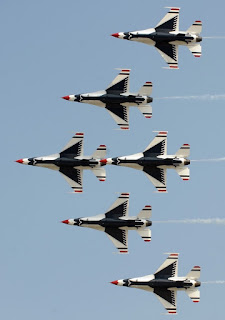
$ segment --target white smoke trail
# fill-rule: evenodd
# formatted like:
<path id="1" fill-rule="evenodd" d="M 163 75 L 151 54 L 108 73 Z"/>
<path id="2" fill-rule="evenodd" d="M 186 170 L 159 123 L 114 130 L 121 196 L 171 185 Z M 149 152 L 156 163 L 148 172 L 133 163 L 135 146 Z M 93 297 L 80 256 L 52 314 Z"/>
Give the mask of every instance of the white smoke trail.
<path id="1" fill-rule="evenodd" d="M 203 39 L 225 39 L 225 36 L 210 36 L 208 37 L 203 37 Z"/>
<path id="2" fill-rule="evenodd" d="M 176 96 L 164 97 L 154 98 L 154 100 L 168 100 L 166 99 L 175 100 L 199 100 L 206 101 L 225 100 L 225 94 L 206 94 L 202 95 L 198 95 L 180 96 Z"/>
<path id="3" fill-rule="evenodd" d="M 225 157 L 221 157 L 223 158 L 208 159 L 205 159 L 191 160 L 191 162 L 214 162 L 225 161 Z"/>
<path id="4" fill-rule="evenodd" d="M 223 280 L 219 280 L 215 281 L 210 281 L 202 282 L 201 280 L 201 284 L 225 284 L 225 281 Z"/>
<path id="5" fill-rule="evenodd" d="M 171 223 L 192 224 L 210 224 L 225 225 L 225 218 L 212 218 L 204 219 L 198 218 L 196 219 L 192 219 L 176 220 L 158 221 L 154 221 L 154 223 Z"/>

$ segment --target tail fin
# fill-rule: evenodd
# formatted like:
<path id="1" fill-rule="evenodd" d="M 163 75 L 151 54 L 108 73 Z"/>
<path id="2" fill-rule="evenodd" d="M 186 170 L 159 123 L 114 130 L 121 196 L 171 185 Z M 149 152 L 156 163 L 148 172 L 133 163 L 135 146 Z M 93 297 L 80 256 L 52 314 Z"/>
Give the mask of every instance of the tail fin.
<path id="1" fill-rule="evenodd" d="M 145 82 L 145 83 L 140 89 L 138 93 L 138 94 L 143 96 L 144 95 L 148 96 L 151 95 L 152 91 L 152 82 Z"/>
<path id="2" fill-rule="evenodd" d="M 100 145 L 93 154 L 92 157 L 94 159 L 102 159 L 106 157 L 106 146 L 104 145 Z"/>
<path id="3" fill-rule="evenodd" d="M 152 106 L 150 105 L 139 105 L 138 108 L 145 117 L 146 118 L 151 118 L 152 116 Z"/>
<path id="4" fill-rule="evenodd" d="M 200 274 L 201 268 L 198 266 L 194 266 L 191 270 L 186 276 L 186 278 L 193 280 L 198 280 L 200 278 Z"/>
<path id="5" fill-rule="evenodd" d="M 200 301 L 200 291 L 196 288 L 192 289 L 187 289 L 186 291 L 187 295 L 191 298 L 192 301 L 196 303 Z"/>
<path id="6" fill-rule="evenodd" d="M 202 48 L 200 44 L 198 43 L 194 44 L 192 44 L 187 46 L 188 48 L 194 56 L 195 57 L 201 57 Z"/>
<path id="7" fill-rule="evenodd" d="M 200 21 L 195 21 L 189 28 L 186 32 L 189 33 L 200 34 L 202 31 L 202 22 Z"/>
<path id="8" fill-rule="evenodd" d="M 175 156 L 182 157 L 186 158 L 189 157 L 190 153 L 190 145 L 188 144 L 183 144 L 181 148 L 176 152 Z"/>
<path id="9" fill-rule="evenodd" d="M 185 181 L 185 180 L 189 180 L 190 178 L 190 169 L 186 167 L 181 167 L 177 166 L 179 167 L 175 167 L 175 169 L 178 174 L 181 178 L 181 179 Z"/>
<path id="10" fill-rule="evenodd" d="M 140 228 L 141 229 L 137 229 L 137 231 L 142 238 L 145 242 L 150 242 L 151 240 L 151 230 L 148 228 L 144 229 Z"/>
<path id="11" fill-rule="evenodd" d="M 140 212 L 137 216 L 138 219 L 147 219 L 151 218 L 152 212 L 152 207 L 150 205 L 146 205 Z"/>
<path id="12" fill-rule="evenodd" d="M 97 178 L 99 181 L 105 181 L 106 179 L 106 174 L 105 169 L 101 167 L 102 168 L 97 168 L 91 169 L 91 170 Z"/>

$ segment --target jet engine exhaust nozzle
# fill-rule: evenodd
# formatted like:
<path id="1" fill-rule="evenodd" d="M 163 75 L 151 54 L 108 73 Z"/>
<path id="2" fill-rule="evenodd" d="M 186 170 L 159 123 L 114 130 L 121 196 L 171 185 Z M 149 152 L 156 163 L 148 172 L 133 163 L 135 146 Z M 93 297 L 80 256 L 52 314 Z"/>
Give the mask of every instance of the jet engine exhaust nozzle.
<path id="1" fill-rule="evenodd" d="M 147 97 L 147 103 L 149 103 L 153 102 L 153 98 L 151 97 Z"/>
<path id="2" fill-rule="evenodd" d="M 201 282 L 200 281 L 196 281 L 195 286 L 196 287 L 197 287 L 201 286 Z"/>
<path id="3" fill-rule="evenodd" d="M 189 159 L 185 159 L 184 161 L 184 165 L 189 165 L 190 164 L 190 160 Z"/>

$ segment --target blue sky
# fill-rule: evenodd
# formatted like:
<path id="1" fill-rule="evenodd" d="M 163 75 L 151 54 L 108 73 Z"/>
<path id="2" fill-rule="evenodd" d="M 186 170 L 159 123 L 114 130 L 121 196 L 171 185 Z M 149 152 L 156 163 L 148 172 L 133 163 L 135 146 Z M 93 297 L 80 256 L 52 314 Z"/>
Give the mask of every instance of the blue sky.
<path id="1" fill-rule="evenodd" d="M 191 181 L 183 182 L 174 171 L 168 171 L 168 194 L 154 194 L 154 188 L 142 172 L 108 165 L 106 182 L 100 183 L 91 172 L 84 172 L 84 191 L 82 195 L 69 193 L 71 189 L 58 173 L 44 169 L 19 165 L 12 161 L 25 157 L 47 155 L 60 151 L 74 133 L 80 131 L 85 133 L 84 150 L 85 155 L 91 155 L 99 144 L 107 144 L 108 157 L 135 153 L 143 150 L 154 137 L 153 130 L 168 130 L 168 153 L 174 154 L 184 142 L 191 144 L 191 159 L 224 157 L 224 123 L 225 111 L 224 100 L 153 100 L 153 119 L 147 120 L 134 107 L 130 111 L 130 132 L 121 132 L 106 111 L 94 106 L 67 102 L 59 97 L 70 94 L 103 90 L 119 72 L 115 68 L 131 68 L 130 89 L 135 92 L 147 81 L 153 81 L 153 98 L 176 96 L 215 94 L 224 94 L 224 62 L 225 40 L 204 40 L 202 56 L 199 60 L 193 57 L 187 48 L 179 47 L 179 70 L 164 70 L 165 63 L 153 47 L 112 38 L 110 34 L 121 31 L 129 31 L 154 27 L 167 11 L 164 6 L 180 6 L 180 29 L 185 30 L 196 20 L 203 20 L 203 36 L 224 36 L 224 12 L 225 6 L 223 1 L 203 1 L 138 1 L 52 1 L 22 1 L 1 1 L 1 14 L 2 45 L 1 52 L 1 120 L 2 160 L 1 173 L 2 215 L 0 229 L 1 257 L 1 319 L 84 319 L 146 318 L 163 319 L 163 308 L 154 295 L 145 292 L 112 286 L 109 282 L 116 279 L 152 274 L 166 257 L 163 252 L 180 252 L 179 275 L 184 275 L 195 265 L 202 266 L 201 281 L 224 280 L 224 246 L 225 236 L 224 227 L 216 225 L 154 224 L 154 220 L 205 218 L 223 218 L 225 204 L 224 189 L 225 163 L 191 163 Z M 137 215 L 144 205 L 151 204 L 153 209 L 152 242 L 146 245 L 135 231 L 129 234 L 129 255 L 117 255 L 113 246 L 104 234 L 91 230 L 61 225 L 60 220 L 102 213 L 108 209 L 120 192 L 130 192 L 130 215 Z M 209 319 L 221 317 L 224 313 L 223 307 L 225 286 L 209 284 L 201 286 L 201 302 L 195 305 L 182 291 L 178 297 L 178 311 L 180 319 L 200 318 Z"/>

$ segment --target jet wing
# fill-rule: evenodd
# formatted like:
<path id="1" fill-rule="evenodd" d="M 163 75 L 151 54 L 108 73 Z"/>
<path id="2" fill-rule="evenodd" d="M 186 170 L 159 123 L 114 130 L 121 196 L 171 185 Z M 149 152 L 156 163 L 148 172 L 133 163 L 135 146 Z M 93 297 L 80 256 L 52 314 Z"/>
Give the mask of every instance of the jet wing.
<path id="1" fill-rule="evenodd" d="M 158 43 L 156 42 L 155 46 L 158 51 L 162 57 L 167 63 L 171 69 L 178 69 L 178 45 L 171 44 L 167 43 Z"/>
<path id="2" fill-rule="evenodd" d="M 163 305 L 164 307 L 168 312 L 168 314 L 176 314 L 176 312 L 177 306 L 176 308 L 177 302 L 176 304 L 177 298 L 177 290 L 156 288 L 155 287 L 154 292 L 159 300 Z"/>
<path id="3" fill-rule="evenodd" d="M 155 157 L 163 155 L 167 155 L 167 131 L 159 131 L 157 135 L 150 143 L 146 148 L 143 153 L 144 156 L 153 157 Z"/>
<path id="4" fill-rule="evenodd" d="M 167 192 L 166 185 L 166 172 L 167 172 L 165 168 L 149 167 L 145 166 L 144 168 L 143 166 L 143 170 L 146 174 L 149 179 L 157 189 L 157 192 Z"/>
<path id="5" fill-rule="evenodd" d="M 128 216 L 129 200 L 129 193 L 121 193 L 120 195 L 110 208 L 105 214 L 106 218 L 109 218 L 118 219 L 122 217 L 126 217 Z"/>
<path id="6" fill-rule="evenodd" d="M 127 106 L 123 106 L 120 104 L 107 104 L 105 108 L 109 111 L 110 114 L 116 122 L 120 127 L 122 129 L 129 130 L 129 107 Z"/>
<path id="7" fill-rule="evenodd" d="M 72 138 L 62 150 L 60 153 L 60 157 L 74 158 L 78 156 L 83 156 L 83 145 L 84 133 L 77 132 Z"/>
<path id="8" fill-rule="evenodd" d="M 119 251 L 121 253 L 128 253 L 128 230 L 123 230 L 116 228 L 114 228 L 106 227 L 105 230 L 106 233 L 109 238 L 113 243 Z"/>
<path id="9" fill-rule="evenodd" d="M 179 31 L 179 9 L 181 8 L 170 8 L 170 10 L 157 25 L 155 28 L 156 31 L 161 31 L 168 32 L 175 31 Z"/>
<path id="10" fill-rule="evenodd" d="M 120 71 L 119 75 L 117 75 L 115 79 L 111 82 L 109 86 L 107 87 L 106 91 L 109 95 L 109 93 L 114 94 L 119 94 L 129 92 L 129 83 L 130 69 L 124 69 Z"/>
<path id="11" fill-rule="evenodd" d="M 71 187 L 74 191 L 75 192 L 80 192 L 80 194 L 83 190 L 82 186 L 83 176 L 83 171 L 82 169 L 68 168 L 60 168 L 59 171 L 63 176 L 68 183 L 69 183 Z"/>
<path id="12" fill-rule="evenodd" d="M 156 280 L 157 279 L 167 279 L 171 277 L 177 277 L 178 275 L 178 253 L 171 253 L 169 256 L 157 270 L 154 274 Z"/>

